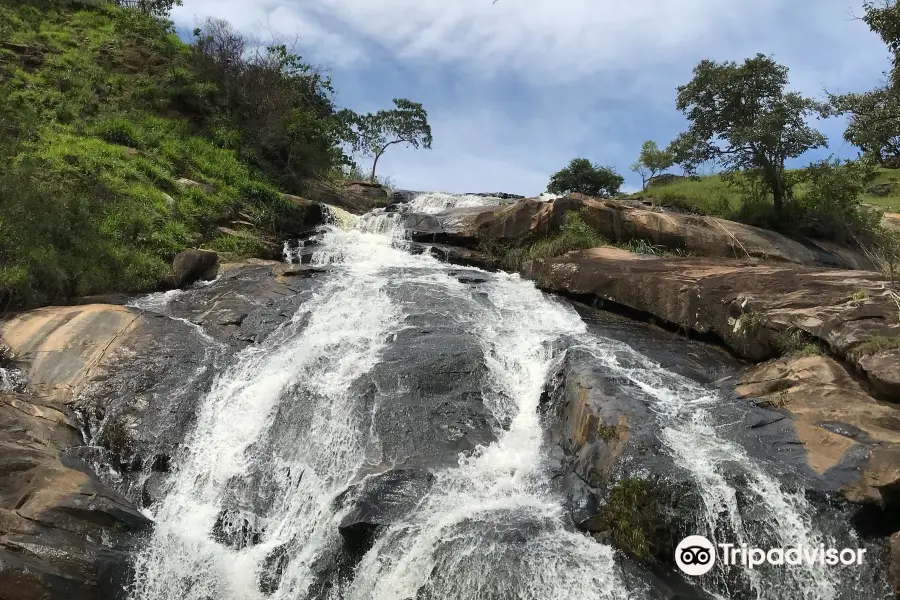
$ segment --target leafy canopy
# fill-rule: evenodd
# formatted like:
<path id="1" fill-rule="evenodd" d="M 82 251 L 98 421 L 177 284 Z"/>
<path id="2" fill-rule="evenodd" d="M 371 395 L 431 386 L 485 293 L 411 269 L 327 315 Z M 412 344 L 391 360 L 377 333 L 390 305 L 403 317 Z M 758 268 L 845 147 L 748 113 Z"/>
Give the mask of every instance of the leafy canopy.
<path id="1" fill-rule="evenodd" d="M 625 179 L 612 168 L 593 164 L 588 159 L 582 158 L 576 158 L 571 160 L 568 166 L 553 174 L 547 189 L 549 193 L 562 194 L 577 192 L 592 196 L 605 197 L 616 195 Z"/>
<path id="2" fill-rule="evenodd" d="M 868 92 L 839 95 L 829 94 L 834 113 L 849 116 L 848 123 L 843 139 L 863 150 L 865 154 L 883 163 L 900 161 L 900 4 L 895 0 L 886 0 L 877 4 L 871 1 L 864 2 L 865 15 L 862 20 L 884 41 L 892 55 L 892 70 L 886 83 Z"/>
<path id="3" fill-rule="evenodd" d="M 430 149 L 433 140 L 430 126 L 427 119 L 427 113 L 422 104 L 405 99 L 393 99 L 395 108 L 362 115 L 357 115 L 348 110 L 340 112 L 351 131 L 351 144 L 355 152 L 374 158 L 369 180 L 374 181 L 377 164 L 380 158 L 391 145 L 403 144 L 409 147 Z"/>
<path id="4" fill-rule="evenodd" d="M 642 186 L 645 190 L 650 181 L 658 175 L 670 168 L 674 164 L 675 158 L 670 149 L 660 149 L 654 141 L 648 140 L 643 143 L 638 160 L 629 168 L 642 176 Z"/>
<path id="5" fill-rule="evenodd" d="M 126 8 L 135 9 L 139 10 L 144 13 L 158 17 L 164 17 L 168 16 L 173 6 L 182 6 L 182 0 L 117 0 L 118 4 Z"/>
<path id="6" fill-rule="evenodd" d="M 765 55 L 759 54 L 740 65 L 732 61 L 720 63 L 704 59 L 693 69 L 693 80 L 678 88 L 676 105 L 686 116 L 690 124 L 689 129 L 675 139 L 670 147 L 677 161 L 690 171 L 706 161 L 713 161 L 729 172 L 746 171 L 759 177 L 773 196 L 776 211 L 780 211 L 791 189 L 785 178 L 784 160 L 796 157 L 811 149 L 824 146 L 828 140 L 824 135 L 807 124 L 806 117 L 824 111 L 824 106 L 795 92 L 785 91 L 788 81 L 788 69 Z"/>

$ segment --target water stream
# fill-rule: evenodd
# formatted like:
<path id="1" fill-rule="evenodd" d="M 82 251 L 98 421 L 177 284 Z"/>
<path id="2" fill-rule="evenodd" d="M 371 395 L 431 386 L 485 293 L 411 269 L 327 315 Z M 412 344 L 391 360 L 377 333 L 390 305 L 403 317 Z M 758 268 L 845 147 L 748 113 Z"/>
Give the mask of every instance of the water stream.
<path id="1" fill-rule="evenodd" d="M 481 273 L 484 282 L 474 286 L 454 276 L 454 268 L 431 257 L 405 253 L 395 213 L 380 211 L 357 221 L 342 217 L 342 227 L 327 225 L 311 262 L 331 268 L 314 295 L 261 344 L 246 348 L 216 377 L 164 500 L 155 510 L 155 533 L 138 557 L 132 600 L 190 600 L 313 599 L 334 600 L 579 599 L 654 598 L 654 592 L 626 569 L 619 553 L 575 529 L 558 492 L 550 485 L 538 404 L 548 376 L 573 348 L 590 354 L 603 369 L 632 383 L 658 418 L 660 439 L 679 467 L 691 475 L 702 495 L 701 534 L 729 536 L 729 541 L 816 545 L 831 541 L 813 525 L 813 510 L 801 494 L 786 489 L 765 463 L 717 432 L 717 391 L 666 370 L 623 343 L 592 334 L 569 304 L 544 294 L 516 275 Z M 410 511 L 381 532 L 355 568 L 335 573 L 328 566 L 341 559 L 342 540 L 337 526 L 347 509 L 338 501 L 344 491 L 385 462 L 385 443 L 376 424 L 379 414 L 393 410 L 388 396 L 366 386 L 414 314 L 460 322 L 473 337 L 485 373 L 477 384 L 494 439 L 433 472 L 434 482 Z M 721 598 L 877 599 L 841 584 L 831 567 L 794 567 L 741 572 L 742 592 L 731 592 L 728 580 L 714 575 L 703 581 L 707 591 Z M 493 199 L 427 194 L 412 200 L 411 210 L 434 213 L 449 207 L 492 203 Z M 749 497 L 757 513 L 752 530 L 746 525 L 738 496 Z M 163 311 L 166 298 L 156 297 L 140 306 Z M 249 544 L 246 531 L 262 532 Z M 453 314 L 434 314 L 451 305 Z"/>

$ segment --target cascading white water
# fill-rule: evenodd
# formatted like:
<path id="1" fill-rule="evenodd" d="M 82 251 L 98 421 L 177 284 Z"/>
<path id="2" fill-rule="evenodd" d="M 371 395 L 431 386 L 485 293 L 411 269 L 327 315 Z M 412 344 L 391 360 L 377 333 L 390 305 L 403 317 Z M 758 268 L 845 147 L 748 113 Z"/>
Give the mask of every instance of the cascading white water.
<path id="1" fill-rule="evenodd" d="M 598 363 L 614 375 L 624 376 L 648 396 L 662 428 L 659 436 L 679 465 L 691 474 L 701 493 L 705 510 L 702 523 L 706 530 L 694 532 L 719 543 L 746 544 L 751 547 L 762 545 L 760 532 L 749 533 L 738 509 L 737 490 L 725 474 L 739 472 L 747 482 L 744 492 L 752 495 L 752 501 L 765 518 L 761 520 L 766 529 L 765 537 L 774 542 L 773 547 L 817 547 L 820 542 L 828 542 L 810 523 L 811 508 L 801 494 L 785 492 L 777 480 L 766 472 L 763 466 L 749 457 L 740 445 L 719 435 L 709 412 L 721 401 L 719 394 L 666 370 L 622 343 L 598 339 L 579 346 L 597 359 Z M 759 600 L 767 599 L 830 600 L 838 597 L 834 572 L 821 565 L 741 571 Z M 723 519 L 728 525 L 727 539 L 716 539 Z"/>
<path id="2" fill-rule="evenodd" d="M 478 332 L 489 372 L 485 403 L 498 421 L 511 423 L 497 441 L 474 455 L 461 459 L 459 467 L 440 473 L 435 487 L 407 520 L 390 528 L 363 560 L 355 578 L 340 598 L 399 600 L 415 597 L 448 600 L 460 598 L 511 598 L 530 599 L 569 598 L 592 599 L 625 597 L 613 562 L 611 549 L 569 529 L 560 500 L 546 490 L 541 446 L 542 432 L 538 415 L 538 402 L 553 361 L 559 357 L 561 349 L 553 344 L 564 335 L 584 334 L 584 325 L 569 308 L 548 300 L 536 289 L 515 276 L 501 275 L 481 289 L 490 300 L 472 327 Z M 485 535 L 485 528 L 501 530 L 495 535 Z M 528 531 L 525 544 L 516 532 Z"/>
<path id="3" fill-rule="evenodd" d="M 499 198 L 491 196 L 463 195 L 456 195 L 437 192 L 418 194 L 406 205 L 409 212 L 427 214 L 435 214 L 451 208 L 471 207 L 496 205 L 505 202 Z"/>
<path id="4" fill-rule="evenodd" d="M 724 467 L 741 469 L 770 524 L 772 537 L 787 544 L 818 542 L 802 498 L 789 494 L 737 445 L 718 436 L 708 417 L 717 394 L 663 369 L 619 342 L 590 336 L 574 310 L 542 294 L 516 275 L 484 275 L 490 280 L 473 290 L 447 274 L 453 268 L 428 256 L 412 256 L 393 246 L 397 220 L 381 212 L 375 227 L 371 216 L 363 217 L 354 230 L 329 227 L 312 262 L 333 267 L 310 300 L 260 346 L 247 348 L 217 379 L 204 400 L 195 431 L 156 518 L 154 536 L 138 558 L 132 600 L 233 600 L 323 598 L 315 589 L 318 567 L 340 545 L 334 499 L 372 462 L 378 462 L 378 444 L 368 410 L 352 386 L 375 367 L 389 339 L 403 327 L 404 306 L 391 300 L 386 288 L 401 281 L 426 281 L 432 293 L 453 296 L 478 338 L 488 372 L 483 393 L 484 405 L 501 427 L 495 442 L 461 458 L 457 466 L 435 473 L 435 484 L 411 513 L 381 533 L 350 579 L 327 592 L 332 600 L 591 599 L 646 597 L 638 591 L 626 591 L 611 548 L 573 530 L 562 504 L 548 486 L 537 406 L 547 375 L 564 354 L 563 340 L 573 337 L 606 368 L 629 379 L 647 395 L 661 422 L 661 438 L 676 460 L 695 479 L 705 502 L 707 533 L 713 534 L 724 513 L 739 541 L 749 541 Z M 833 582 L 825 572 L 814 569 L 781 571 L 776 586 L 749 577 L 760 598 L 836 598 Z M 261 543 L 247 547 L 226 545 L 212 533 L 225 515 L 237 523 L 255 503 L 264 505 Z M 495 203 L 496 199 L 427 194 L 412 200 L 416 212 L 437 212 L 453 206 Z M 273 567 L 272 556 L 282 556 L 279 579 L 267 597 L 258 582 Z"/>
<path id="5" fill-rule="evenodd" d="M 21 391 L 25 385 L 25 380 L 20 371 L 16 369 L 0 367 L 0 392 L 10 392 Z"/>

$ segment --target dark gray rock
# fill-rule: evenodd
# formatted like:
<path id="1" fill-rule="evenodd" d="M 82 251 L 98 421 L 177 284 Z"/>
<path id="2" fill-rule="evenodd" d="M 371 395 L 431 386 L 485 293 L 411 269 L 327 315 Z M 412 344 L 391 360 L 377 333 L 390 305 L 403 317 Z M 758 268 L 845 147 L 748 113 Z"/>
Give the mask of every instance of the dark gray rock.
<path id="1" fill-rule="evenodd" d="M 198 281 L 214 280 L 218 272 L 218 254 L 212 250 L 188 249 L 177 254 L 173 260 L 172 266 L 176 287 L 184 288 Z"/>
<path id="2" fill-rule="evenodd" d="M 338 527 L 344 542 L 346 552 L 357 560 L 368 551 L 379 531 L 402 518 L 427 494 L 434 482 L 434 476 L 430 472 L 417 469 L 393 469 L 384 473 L 373 475 L 347 489 L 337 500 L 337 504 L 351 507 L 342 519 Z"/>

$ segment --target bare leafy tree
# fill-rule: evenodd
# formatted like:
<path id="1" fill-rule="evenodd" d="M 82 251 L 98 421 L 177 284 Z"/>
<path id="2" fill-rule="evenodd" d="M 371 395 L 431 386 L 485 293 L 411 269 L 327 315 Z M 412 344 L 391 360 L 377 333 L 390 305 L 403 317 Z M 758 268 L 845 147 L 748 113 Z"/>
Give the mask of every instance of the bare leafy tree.
<path id="1" fill-rule="evenodd" d="M 427 119 L 427 114 L 422 104 L 405 99 L 393 99 L 395 108 L 362 115 L 355 115 L 346 110 L 343 114 L 353 134 L 352 143 L 354 151 L 374 158 L 369 180 L 375 181 L 377 162 L 390 146 L 401 144 L 409 147 L 430 149 L 433 140 L 430 126 Z"/>
<path id="2" fill-rule="evenodd" d="M 787 92 L 788 69 L 765 55 L 759 54 L 740 63 L 703 60 L 694 68 L 692 81 L 678 88 L 676 105 L 686 116 L 690 124 L 689 129 L 677 137 L 670 146 L 677 162 L 690 168 L 714 159 L 727 173 L 741 171 L 758 178 L 772 196 L 776 212 L 780 212 L 791 191 L 785 170 L 785 160 L 799 156 L 808 150 L 825 146 L 828 138 L 807 124 L 806 117 L 815 114 L 824 114 L 825 106 L 796 92 Z"/>
<path id="3" fill-rule="evenodd" d="M 648 140 L 643 143 L 638 160 L 629 168 L 642 176 L 642 189 L 646 190 L 649 183 L 658 175 L 670 168 L 674 163 L 674 157 L 672 153 L 669 149 L 660 149 L 654 141 Z"/>

